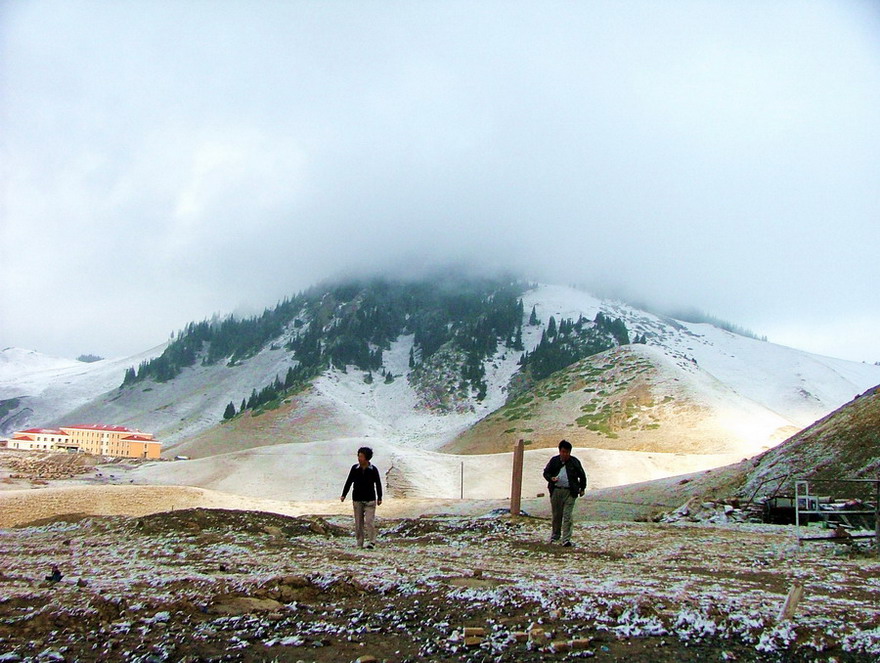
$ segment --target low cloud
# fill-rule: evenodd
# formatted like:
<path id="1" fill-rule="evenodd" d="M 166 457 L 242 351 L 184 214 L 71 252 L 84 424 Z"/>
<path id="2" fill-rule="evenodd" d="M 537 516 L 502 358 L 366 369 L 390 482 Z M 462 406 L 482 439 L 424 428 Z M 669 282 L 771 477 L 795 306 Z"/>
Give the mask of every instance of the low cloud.
<path id="1" fill-rule="evenodd" d="M 804 329 L 815 329 L 810 348 L 856 359 L 880 359 L 880 343 L 856 334 L 855 324 L 880 324 L 876 247 L 880 242 L 876 183 L 880 177 L 880 66 L 877 10 L 871 5 L 816 3 L 807 8 L 782 1 L 750 5 L 615 3 L 541 6 L 471 3 L 318 6 L 310 3 L 226 3 L 210 12 L 177 2 L 96 7 L 80 2 L 19 4 L 3 9 L 0 90 L 4 99 L 0 153 L 9 173 L 3 207 L 4 280 L 0 342 L 68 356 L 131 354 L 164 340 L 170 331 L 217 312 L 260 309 L 330 276 L 354 272 L 407 273 L 442 264 L 513 270 L 528 278 L 590 286 L 667 307 L 690 305 L 786 343 L 807 343 Z M 821 330 L 814 311 L 833 311 L 834 325 Z M 45 325 L 46 313 L 59 316 L 63 324 Z"/>

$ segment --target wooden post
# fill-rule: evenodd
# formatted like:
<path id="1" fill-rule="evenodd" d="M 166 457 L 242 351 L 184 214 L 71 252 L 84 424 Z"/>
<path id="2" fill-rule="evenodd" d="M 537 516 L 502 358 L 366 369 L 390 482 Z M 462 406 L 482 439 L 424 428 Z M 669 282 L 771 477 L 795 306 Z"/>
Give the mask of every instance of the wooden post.
<path id="1" fill-rule="evenodd" d="M 521 438 L 514 446 L 513 459 L 512 482 L 510 505 L 510 512 L 511 516 L 516 517 L 520 516 L 521 508 L 522 480 L 524 457 L 524 442 Z"/>
<path id="2" fill-rule="evenodd" d="M 783 621 L 792 619 L 803 594 L 804 587 L 802 581 L 794 581 L 782 609 L 779 614 L 777 621 Z"/>

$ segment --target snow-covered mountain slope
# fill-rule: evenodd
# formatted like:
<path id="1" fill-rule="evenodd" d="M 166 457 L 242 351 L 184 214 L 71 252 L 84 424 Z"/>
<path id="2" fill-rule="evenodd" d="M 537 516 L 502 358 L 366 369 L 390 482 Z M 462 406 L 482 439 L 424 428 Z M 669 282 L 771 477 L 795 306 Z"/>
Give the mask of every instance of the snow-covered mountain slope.
<path id="1" fill-rule="evenodd" d="M 31 350 L 13 347 L 8 347 L 0 351 L 0 381 L 16 379 L 23 379 L 23 376 L 44 371 L 54 370 L 77 367 L 82 367 L 87 364 L 79 361 L 47 355 Z"/>
<path id="2" fill-rule="evenodd" d="M 486 397 L 479 402 L 473 393 L 455 410 L 442 414 L 426 405 L 424 395 L 408 380 L 412 336 L 400 336 L 382 356 L 383 366 L 394 378 L 387 382 L 377 375 L 370 384 L 361 369 L 330 370 L 319 376 L 305 392 L 286 398 L 279 408 L 253 416 L 249 413 L 221 424 L 224 407 L 231 402 L 237 406 L 252 390 L 268 384 L 297 362 L 281 343 L 269 343 L 260 353 L 233 366 L 196 364 L 165 384 L 147 381 L 119 390 L 124 369 L 160 352 L 161 348 L 121 361 L 32 370 L 25 366 L 17 373 L 10 360 L 0 375 L 0 399 L 23 398 L 26 405 L 8 413 L 9 429 L 76 422 L 98 422 L 126 425 L 154 432 L 165 444 L 166 454 L 184 453 L 198 457 L 275 444 L 361 437 L 428 451 L 439 449 L 506 404 L 510 377 L 516 373 L 521 353 L 502 346 L 485 364 Z M 648 365 L 657 413 L 666 410 L 659 429 L 647 422 L 639 443 L 635 430 L 617 433 L 618 438 L 585 437 L 579 445 L 625 450 L 675 451 L 675 434 L 661 444 L 652 443 L 677 415 L 690 437 L 680 450 L 701 453 L 754 453 L 823 416 L 861 392 L 880 383 L 880 367 L 818 356 L 733 334 L 708 325 L 689 324 L 657 316 L 618 302 L 602 300 L 574 288 L 540 285 L 522 295 L 526 317 L 534 306 L 540 325 L 523 325 L 522 338 L 526 351 L 534 350 L 551 316 L 575 320 L 581 315 L 592 321 L 599 312 L 624 321 L 631 335 L 645 335 L 649 344 L 627 346 L 620 356 L 633 356 Z M 547 415 L 535 433 L 577 433 L 579 428 L 572 418 L 553 420 Z M 579 410 L 587 401 L 568 403 L 569 410 Z M 680 413 L 664 401 L 668 397 L 681 406 Z"/>
<path id="3" fill-rule="evenodd" d="M 473 402 L 473 412 L 437 414 L 420 404 L 417 392 L 408 381 L 408 357 L 414 339 L 410 335 L 399 338 L 383 356 L 383 364 L 394 379 L 388 383 L 378 378 L 368 384 L 362 371 L 351 368 L 345 371 L 330 370 L 316 378 L 308 390 L 286 399 L 279 408 L 264 412 L 257 417 L 243 416 L 185 438 L 173 435 L 166 445 L 167 455 L 178 454 L 197 457 L 289 442 L 308 442 L 318 439 L 361 437 L 386 440 L 412 448 L 435 449 L 502 404 L 505 396 L 503 388 L 517 368 L 518 353 L 509 353 L 487 369 L 490 382 L 489 392 L 484 402 Z M 218 408 L 229 401 L 219 399 Z"/>
<path id="4" fill-rule="evenodd" d="M 637 344 L 621 347 L 586 358 L 546 379 L 465 431 L 442 449 L 459 453 L 490 453 L 509 450 L 518 438 L 531 447 L 555 447 L 562 437 L 581 447 L 673 453 L 754 455 L 781 441 L 799 430 L 791 421 L 744 397 L 691 362 L 663 347 Z"/>
<path id="5" fill-rule="evenodd" d="M 738 394 L 781 416 L 799 428 L 803 428 L 872 386 L 880 383 L 880 366 L 821 356 L 731 333 L 708 324 L 686 323 L 644 312 L 620 302 L 600 300 L 584 292 L 561 286 L 541 286 L 524 295 L 525 309 L 535 304 L 539 319 L 546 322 L 549 316 L 576 318 L 580 313 L 591 320 L 599 311 L 624 320 L 631 334 L 646 334 L 650 345 L 663 347 L 671 356 L 694 363 L 708 375 Z"/>
<path id="6" fill-rule="evenodd" d="M 160 354 L 166 346 L 162 345 L 135 356 L 119 359 L 107 359 L 89 363 L 53 357 L 17 348 L 8 348 L 0 352 L 0 434 L 7 435 L 13 431 L 34 427 L 44 427 L 59 423 L 111 423 L 101 419 L 75 421 L 65 415 L 88 403 L 93 403 L 109 390 L 120 385 L 127 368 Z"/>
<path id="7" fill-rule="evenodd" d="M 110 422 L 152 432 L 166 444 L 188 438 L 214 426 L 222 420 L 224 409 L 229 402 L 239 403 L 257 384 L 261 387 L 271 382 L 279 375 L 283 377 L 288 368 L 296 364 L 289 353 L 273 345 L 246 362 L 233 366 L 223 363 L 205 366 L 198 363 L 167 383 L 143 382 L 120 390 L 122 374 L 109 391 L 83 406 L 63 415 L 65 420 Z"/>

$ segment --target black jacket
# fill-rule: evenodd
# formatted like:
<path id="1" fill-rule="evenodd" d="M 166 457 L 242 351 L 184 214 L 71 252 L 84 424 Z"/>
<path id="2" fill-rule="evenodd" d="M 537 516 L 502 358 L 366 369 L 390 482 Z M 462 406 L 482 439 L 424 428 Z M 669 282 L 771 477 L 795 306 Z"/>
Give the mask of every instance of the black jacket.
<path id="1" fill-rule="evenodd" d="M 586 490 L 587 484 L 587 478 L 584 470 L 579 460 L 572 455 L 564 466 L 568 474 L 569 484 L 570 491 L 573 497 L 578 497 L 581 492 Z M 564 467 L 559 455 L 557 455 L 550 459 L 543 472 L 543 476 L 548 482 L 549 491 L 552 493 L 556 486 L 552 479 L 557 476 Z"/>
<path id="2" fill-rule="evenodd" d="M 382 499 L 382 490 L 380 474 L 377 468 L 371 464 L 366 468 L 362 470 L 357 462 L 351 469 L 347 479 L 341 496 L 345 498 L 351 486 L 354 486 L 352 493 L 352 500 L 367 502 Z"/>

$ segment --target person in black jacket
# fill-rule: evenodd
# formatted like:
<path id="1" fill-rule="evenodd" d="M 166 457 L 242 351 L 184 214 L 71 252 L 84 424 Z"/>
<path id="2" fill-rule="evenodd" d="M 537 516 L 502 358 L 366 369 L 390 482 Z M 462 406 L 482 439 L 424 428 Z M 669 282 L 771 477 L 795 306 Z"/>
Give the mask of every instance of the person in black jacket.
<path id="1" fill-rule="evenodd" d="M 587 486 L 587 479 L 586 474 L 579 460 L 571 454 L 572 446 L 567 440 L 563 440 L 558 444 L 559 454 L 550 459 L 543 472 L 543 476 L 548 482 L 552 514 L 552 529 L 551 542 L 561 541 L 563 546 L 571 547 L 572 519 L 573 507 L 578 496 L 583 496 Z"/>
<path id="2" fill-rule="evenodd" d="M 374 548 L 376 535 L 374 522 L 376 507 L 382 504 L 382 488 L 379 470 L 370 463 L 374 452 L 368 447 L 361 447 L 357 452 L 358 462 L 352 466 L 342 492 L 341 501 L 345 500 L 350 488 L 353 486 L 352 496 L 355 524 L 355 531 L 358 547 Z M 367 543 L 364 542 L 366 532 Z"/>

